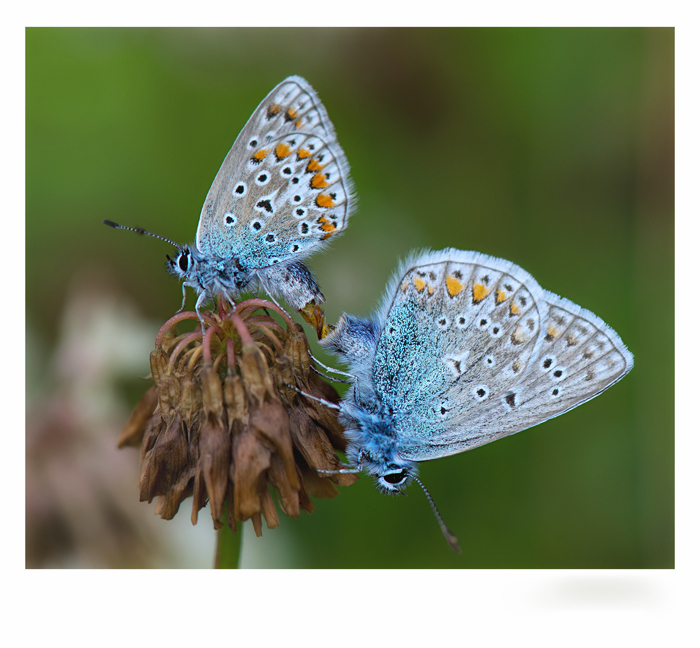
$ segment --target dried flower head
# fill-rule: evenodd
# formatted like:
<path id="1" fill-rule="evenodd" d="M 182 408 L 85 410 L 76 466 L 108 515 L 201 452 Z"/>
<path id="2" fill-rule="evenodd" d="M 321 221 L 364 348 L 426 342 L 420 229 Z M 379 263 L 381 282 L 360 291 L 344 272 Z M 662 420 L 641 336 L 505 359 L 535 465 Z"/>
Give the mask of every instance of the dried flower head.
<path id="1" fill-rule="evenodd" d="M 275 492 L 282 509 L 288 516 L 298 516 L 301 509 L 310 513 L 314 508 L 310 497 L 333 498 L 338 492 L 334 484 L 346 486 L 357 480 L 354 474 L 319 475 L 318 471 L 338 470 L 341 466 L 334 449 L 345 449 L 343 430 L 334 413 L 322 403 L 300 395 L 296 389 L 316 397 L 338 403 L 338 393 L 313 370 L 307 340 L 301 327 L 276 305 L 258 298 L 238 303 L 235 310 L 226 311 L 220 303 L 218 312 L 203 312 L 203 328 L 195 312 L 177 314 L 160 329 L 150 360 L 153 383 L 136 407 L 119 440 L 119 446 L 141 446 L 140 500 L 150 502 L 157 496 L 156 512 L 166 519 L 172 519 L 185 497 L 193 497 L 192 522 L 196 523 L 199 510 L 209 502 L 215 529 L 220 527 L 228 500 L 227 524 L 235 531 L 237 521 L 251 519 L 258 537 L 262 532 L 262 516 L 270 529 L 280 524 L 271 492 Z M 192 333 L 176 334 L 176 325 L 184 320 L 194 320 L 198 325 Z M 280 314 L 282 325 L 270 315 L 270 311 Z"/>

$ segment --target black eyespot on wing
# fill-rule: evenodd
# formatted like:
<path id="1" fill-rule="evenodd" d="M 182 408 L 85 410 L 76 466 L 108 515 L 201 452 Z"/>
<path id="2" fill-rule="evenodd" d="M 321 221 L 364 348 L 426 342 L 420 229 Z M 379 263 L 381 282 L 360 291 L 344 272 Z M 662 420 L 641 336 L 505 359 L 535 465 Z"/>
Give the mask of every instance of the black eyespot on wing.
<path id="1" fill-rule="evenodd" d="M 257 208 L 262 209 L 268 212 L 268 213 L 272 213 L 273 212 L 273 208 L 270 200 L 268 199 L 263 199 L 265 200 L 260 200 L 256 205 Z"/>

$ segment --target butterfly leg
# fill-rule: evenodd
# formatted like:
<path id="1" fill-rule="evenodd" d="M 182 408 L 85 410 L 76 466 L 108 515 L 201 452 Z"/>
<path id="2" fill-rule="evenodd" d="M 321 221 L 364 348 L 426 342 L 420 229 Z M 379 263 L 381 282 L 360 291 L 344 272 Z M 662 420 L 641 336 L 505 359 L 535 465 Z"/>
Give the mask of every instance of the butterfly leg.
<path id="1" fill-rule="evenodd" d="M 264 280 L 260 277 L 260 282 L 263 288 L 272 302 L 283 312 L 291 319 L 292 319 L 291 315 L 287 312 L 285 308 L 277 301 Z"/>
<path id="2" fill-rule="evenodd" d="M 330 401 L 314 396 L 303 391 L 299 389 L 295 386 L 290 384 L 286 384 L 287 387 L 309 399 L 314 400 L 321 403 L 327 407 L 331 409 L 340 410 L 340 407 L 336 404 Z"/>
<path id="3" fill-rule="evenodd" d="M 186 299 L 187 296 L 186 291 L 187 283 L 186 282 L 182 284 L 182 288 L 183 298 L 181 306 L 179 310 L 177 311 L 178 313 L 183 311 L 185 307 Z"/>
<path id="4" fill-rule="evenodd" d="M 338 374 L 352 379 L 357 383 L 358 378 L 354 375 L 334 368 L 326 365 L 315 357 L 309 352 L 310 357 L 314 360 L 314 362 L 322 367 L 329 372 Z"/>
<path id="5" fill-rule="evenodd" d="M 323 373 L 311 364 L 310 367 L 316 374 L 320 376 L 326 380 L 337 383 L 349 384 L 353 384 L 353 381 L 333 377 Z"/>
<path id="6" fill-rule="evenodd" d="M 201 292 L 198 297 L 195 307 L 195 310 L 200 321 L 202 332 L 202 339 L 204 342 L 205 328 L 205 323 L 200 310 L 203 305 L 207 300 L 207 296 L 206 292 Z"/>

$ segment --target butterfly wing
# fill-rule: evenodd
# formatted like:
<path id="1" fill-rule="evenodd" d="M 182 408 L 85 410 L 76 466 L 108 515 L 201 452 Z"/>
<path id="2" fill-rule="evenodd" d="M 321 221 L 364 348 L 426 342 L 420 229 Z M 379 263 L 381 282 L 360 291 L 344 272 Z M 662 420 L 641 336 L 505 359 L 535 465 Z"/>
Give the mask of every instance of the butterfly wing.
<path id="1" fill-rule="evenodd" d="M 527 428 L 558 415 L 590 399 L 620 380 L 632 368 L 633 358 L 617 334 L 596 315 L 541 288 L 531 276 L 513 263 L 474 252 L 448 250 L 423 254 L 408 263 L 390 285 L 379 318 L 383 325 L 371 368 L 377 397 L 394 412 L 403 457 L 419 461 L 457 453 Z"/>
<path id="2" fill-rule="evenodd" d="M 304 79 L 294 76 L 288 78 L 273 89 L 257 108 L 237 138 L 222 165 L 205 200 L 197 230 L 196 245 L 203 253 L 225 258 L 236 257 L 245 268 L 263 268 L 278 262 L 302 257 L 312 252 L 344 229 L 353 207 L 353 190 L 347 161 L 325 109 L 314 90 Z"/>

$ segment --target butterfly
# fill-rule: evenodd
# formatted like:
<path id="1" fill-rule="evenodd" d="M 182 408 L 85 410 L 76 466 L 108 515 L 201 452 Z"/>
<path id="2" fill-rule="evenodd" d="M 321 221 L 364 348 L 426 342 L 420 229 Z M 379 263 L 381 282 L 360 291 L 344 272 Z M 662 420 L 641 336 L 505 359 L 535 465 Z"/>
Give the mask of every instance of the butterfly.
<path id="1" fill-rule="evenodd" d="M 319 327 L 318 312 L 313 316 L 314 308 L 326 301 L 317 282 L 302 259 L 328 244 L 329 240 L 343 232 L 354 209 L 354 191 L 347 160 L 326 110 L 312 87 L 301 77 L 291 76 L 276 86 L 258 106 L 235 141 L 214 180 L 203 205 L 194 244 L 181 245 L 141 229 L 125 227 L 106 220 L 109 226 L 155 236 L 177 246 L 178 254 L 172 258 L 167 256 L 167 270 L 183 281 L 183 305 L 187 286 L 197 293 L 196 309 L 198 314 L 204 303 L 220 295 L 232 303 L 242 291 L 261 287 L 271 296 L 281 297 Z"/>
<path id="2" fill-rule="evenodd" d="M 523 430 L 561 414 L 593 398 L 624 377 L 633 367 L 633 357 L 614 330 L 591 312 L 540 287 L 533 277 L 512 262 L 476 252 L 449 249 L 420 252 L 402 264 L 388 285 L 376 315 L 368 320 L 344 314 L 333 331 L 319 343 L 348 363 L 355 379 L 353 388 L 339 406 L 339 416 L 349 442 L 347 449 L 348 472 L 367 471 L 383 493 L 396 494 L 414 479 L 427 491 L 417 479 L 419 463 L 469 450 Z M 448 530 L 428 496 L 445 536 L 457 550 L 456 539 Z"/>

